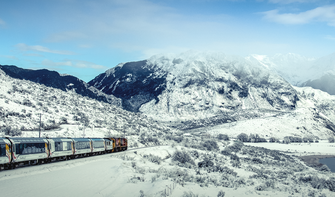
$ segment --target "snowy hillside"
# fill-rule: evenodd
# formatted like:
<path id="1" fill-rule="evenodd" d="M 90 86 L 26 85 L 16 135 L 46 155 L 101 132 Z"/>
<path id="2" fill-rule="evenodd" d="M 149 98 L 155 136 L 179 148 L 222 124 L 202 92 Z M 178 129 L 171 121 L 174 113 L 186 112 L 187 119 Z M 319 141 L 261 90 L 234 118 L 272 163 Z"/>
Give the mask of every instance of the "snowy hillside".
<path id="1" fill-rule="evenodd" d="M 22 136 L 32 136 L 37 137 L 40 124 L 40 118 L 41 116 L 42 136 L 57 137 L 57 136 L 64 137 L 81 137 L 84 132 L 86 136 L 93 137 L 103 137 L 107 135 L 113 135 L 115 136 L 136 134 L 139 135 L 141 131 L 148 131 L 158 133 L 155 131 L 165 131 L 170 129 L 160 125 L 140 114 L 126 111 L 116 106 L 79 95 L 73 91 L 62 91 L 58 89 L 49 87 L 25 80 L 20 80 L 9 77 L 0 69 L 0 135 L 6 135 L 4 133 L 17 134 L 22 132 Z"/>
<path id="2" fill-rule="evenodd" d="M 331 85 L 335 83 L 335 53 L 329 55 L 318 59 L 309 58 L 295 54 L 290 53 L 288 54 L 277 54 L 273 56 L 257 55 L 251 55 L 245 58 L 249 61 L 263 66 L 268 69 L 272 72 L 276 72 L 286 80 L 293 85 L 298 86 L 307 86 L 322 90 L 327 92 L 335 96 L 335 89 L 333 85 Z"/>
<path id="3" fill-rule="evenodd" d="M 31 81 L 37 83 L 42 84 L 46 86 L 56 88 L 65 91 L 71 90 L 79 94 L 99 101 L 103 101 L 117 106 L 121 106 L 121 100 L 116 98 L 112 95 L 107 95 L 93 87 L 88 85 L 87 83 L 81 80 L 74 76 L 63 74 L 59 74 L 58 72 L 45 69 L 34 70 L 30 69 L 25 69 L 13 66 L 0 65 L 0 69 L 5 72 L 9 76 L 18 79 Z"/>
<path id="4" fill-rule="evenodd" d="M 327 109 L 335 109 L 335 97 L 321 91 L 315 91 L 313 95 L 322 99 L 313 98 L 310 88 L 296 88 L 281 77 L 282 73 L 273 71 L 277 69 L 284 70 L 290 72 L 297 72 L 307 66 L 314 61 L 294 54 L 282 55 L 277 55 L 271 58 L 253 55 L 248 58 L 243 58 L 216 53 L 188 52 L 183 54 L 173 55 L 160 55 L 154 56 L 144 61 L 123 63 L 101 74 L 93 80 L 89 84 L 108 94 L 112 94 L 117 97 L 122 99 L 123 107 L 131 111 L 138 111 L 158 121 L 164 122 L 168 125 L 185 131 L 194 129 L 199 130 L 211 126 L 216 133 L 218 129 L 222 132 L 237 136 L 242 131 L 248 133 L 258 133 L 265 137 L 275 136 L 282 137 L 287 135 L 312 136 L 317 136 L 321 138 L 327 138 L 335 133 L 335 111 Z M 239 126 L 231 130 L 224 130 L 230 121 Z M 297 81 L 301 80 L 300 76 L 293 76 L 292 80 Z M 298 67 L 290 68 L 294 64 L 299 65 Z"/>
<path id="5" fill-rule="evenodd" d="M 322 152 L 324 155 L 328 151 L 334 151 L 334 146 L 327 143 L 313 144 L 312 148 L 307 143 L 303 145 L 295 144 L 290 145 L 273 143 L 265 144 L 269 149 L 262 148 L 263 144 L 245 145 L 228 141 L 218 144 L 221 148 L 213 146 L 211 150 L 198 148 L 200 140 L 193 137 L 174 147 L 166 146 L 148 148 L 83 158 L 40 165 L 25 167 L 0 172 L 0 189 L 10 196 L 30 196 L 43 197 L 46 193 L 50 196 L 103 196 L 152 197 L 168 196 L 175 197 L 193 197 L 198 196 L 202 197 L 245 196 L 255 197 L 264 196 L 273 196 L 277 197 L 290 196 L 334 196 L 335 188 L 335 174 L 328 171 L 326 167 L 315 169 L 307 166 L 294 155 L 286 154 L 271 149 L 276 148 L 290 150 L 297 155 L 302 154 L 308 149 L 308 153 Z"/>
<path id="6" fill-rule="evenodd" d="M 247 61 L 242 58 L 227 56 L 223 54 L 201 53 L 188 52 L 180 55 L 160 56 L 155 56 L 145 61 L 127 63 L 111 69 L 105 73 L 101 74 L 89 83 L 105 93 L 111 94 L 123 100 L 123 105 L 126 109 L 130 106 L 134 109 L 142 112 L 147 115 L 160 120 L 187 120 L 210 117 L 228 113 L 238 110 L 252 110 L 256 109 L 285 110 L 294 109 L 296 104 L 297 98 L 295 89 L 288 83 L 280 77 L 267 71 L 267 69 Z"/>

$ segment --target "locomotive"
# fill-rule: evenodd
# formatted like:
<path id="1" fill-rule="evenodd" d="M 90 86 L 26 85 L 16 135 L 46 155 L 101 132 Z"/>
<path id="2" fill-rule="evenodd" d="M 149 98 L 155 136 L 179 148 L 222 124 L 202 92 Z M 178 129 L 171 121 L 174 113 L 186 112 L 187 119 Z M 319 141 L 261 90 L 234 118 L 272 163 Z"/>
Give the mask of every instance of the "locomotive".
<path id="1" fill-rule="evenodd" d="M 5 169 L 12 169 L 20 165 L 25 165 L 30 164 L 30 165 L 46 163 L 53 161 L 65 160 L 94 155 L 123 151 L 127 150 L 128 143 L 126 138 L 117 138 L 113 137 L 107 138 L 11 138 L 7 137 L 3 138 L 0 137 L 0 170 Z"/>

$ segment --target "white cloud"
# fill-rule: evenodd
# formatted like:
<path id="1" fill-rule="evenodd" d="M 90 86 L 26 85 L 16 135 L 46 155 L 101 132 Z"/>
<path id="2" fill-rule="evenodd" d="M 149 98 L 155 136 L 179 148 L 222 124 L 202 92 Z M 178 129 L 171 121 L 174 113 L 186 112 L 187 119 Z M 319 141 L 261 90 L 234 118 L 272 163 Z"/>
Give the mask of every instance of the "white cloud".
<path id="1" fill-rule="evenodd" d="M 98 65 L 91 62 L 79 60 L 69 60 L 67 59 L 61 62 L 55 62 L 51 60 L 46 59 L 44 60 L 43 60 L 41 64 L 44 66 L 48 67 L 55 68 L 62 66 L 66 66 L 78 68 L 90 68 L 100 70 L 104 70 L 108 69 L 106 66 Z"/>
<path id="2" fill-rule="evenodd" d="M 60 50 L 53 50 L 46 47 L 45 47 L 38 45 L 30 46 L 23 43 L 20 43 L 16 45 L 17 48 L 22 51 L 35 51 L 40 52 L 51 53 L 65 55 L 74 55 L 74 53 L 70 51 Z"/>
<path id="3" fill-rule="evenodd" d="M 75 39 L 81 39 L 86 38 L 88 37 L 84 34 L 80 32 L 72 32 L 66 31 L 68 32 L 63 32 L 50 35 L 50 36 L 45 39 L 46 42 L 62 42 Z"/>
<path id="4" fill-rule="evenodd" d="M 265 16 L 263 18 L 267 20 L 283 24 L 306 24 L 312 22 L 318 21 L 325 22 L 329 25 L 331 26 L 335 26 L 335 6 L 324 6 L 322 7 L 318 7 L 314 9 L 303 12 L 297 13 L 288 13 L 280 14 L 278 10 L 272 10 L 265 12 L 261 13 Z"/>
<path id="5" fill-rule="evenodd" d="M 0 57 L 2 57 L 14 60 L 19 60 L 16 56 L 10 55 L 0 55 Z"/>

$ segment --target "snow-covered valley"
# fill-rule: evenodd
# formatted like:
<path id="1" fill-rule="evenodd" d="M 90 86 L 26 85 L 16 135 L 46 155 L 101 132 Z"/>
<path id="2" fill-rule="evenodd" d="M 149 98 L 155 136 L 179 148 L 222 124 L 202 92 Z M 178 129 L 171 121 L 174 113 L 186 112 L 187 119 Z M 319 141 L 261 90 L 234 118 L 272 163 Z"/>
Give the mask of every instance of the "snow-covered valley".
<path id="1" fill-rule="evenodd" d="M 321 142 L 309 150 L 310 144 L 297 144 L 289 145 L 268 143 L 252 144 L 245 144 L 240 151 L 230 155 L 222 155 L 216 150 L 202 150 L 180 146 L 167 146 L 153 147 L 110 154 L 34 166 L 23 167 L 13 170 L 4 171 L 0 173 L 0 187 L 7 195 L 16 196 L 44 196 L 46 192 L 50 196 L 165 196 L 216 196 L 224 192 L 226 196 L 311 196 L 333 196 L 335 175 L 326 171 L 322 172 L 306 166 L 293 155 L 302 154 L 305 147 L 310 153 L 327 154 L 335 151 L 335 146 L 325 142 Z M 288 150 L 292 151 L 287 155 L 267 149 L 257 148 L 264 146 L 271 149 Z M 183 158 L 176 157 L 176 153 L 183 154 Z M 204 162 L 203 166 L 199 167 L 199 162 Z M 221 142 L 219 149 L 223 149 Z"/>
<path id="2" fill-rule="evenodd" d="M 26 166 L 0 172 L 0 189 L 13 196 L 44 196 L 46 192 L 52 196 L 158 196 L 241 196 L 335 196 L 335 176 L 325 165 L 309 166 L 298 158 L 302 156 L 321 155 L 335 155 L 335 143 L 329 143 L 329 138 L 334 138 L 335 128 L 335 96 L 309 87 L 299 87 L 293 86 L 277 74 L 271 73 L 261 65 L 254 66 L 239 58 L 228 58 L 221 62 L 221 57 L 210 55 L 211 59 L 195 58 L 194 53 L 185 59 L 185 54 L 179 58 L 172 56 L 163 57 L 157 56 L 143 62 L 120 64 L 117 69 L 106 71 L 107 76 L 115 76 L 114 87 L 107 85 L 100 81 L 101 89 L 111 87 L 117 90 L 122 87 L 124 91 L 118 94 L 135 93 L 122 102 L 130 109 L 139 109 L 132 112 L 121 107 L 82 96 L 71 90 L 64 91 L 29 81 L 11 78 L 0 69 L 0 136 L 38 137 L 40 127 L 42 137 L 91 137 L 124 136 L 128 138 L 130 150 L 122 152 L 33 166 Z M 118 79 L 117 72 L 123 72 L 124 64 L 127 68 L 135 68 L 136 72 L 125 72 L 123 78 Z M 140 92 L 132 91 L 131 84 L 138 84 L 139 78 L 143 85 Z M 278 142 L 272 143 L 250 143 L 259 139 Z M 237 140 L 244 133 L 248 140 L 242 143 Z M 145 69 L 144 75 L 138 73 L 141 69 Z"/>

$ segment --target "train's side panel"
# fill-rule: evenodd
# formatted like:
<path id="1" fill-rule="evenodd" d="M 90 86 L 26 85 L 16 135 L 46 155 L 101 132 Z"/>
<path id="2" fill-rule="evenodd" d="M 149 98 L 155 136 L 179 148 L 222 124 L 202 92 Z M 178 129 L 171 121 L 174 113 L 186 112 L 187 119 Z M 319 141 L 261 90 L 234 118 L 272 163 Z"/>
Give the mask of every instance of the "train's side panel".
<path id="1" fill-rule="evenodd" d="M 50 151 L 50 157 L 52 158 L 68 156 L 73 155 L 72 146 L 72 144 L 73 140 L 68 138 L 53 138 L 47 140 L 49 141 L 51 146 Z"/>
<path id="2" fill-rule="evenodd" d="M 85 138 L 72 138 L 74 142 L 73 145 L 74 154 L 76 155 L 80 154 L 84 154 L 91 153 L 92 151 L 91 146 L 92 146 L 91 142 L 92 143 L 91 139 Z"/>
<path id="3" fill-rule="evenodd" d="M 41 159 L 45 159 L 49 158 L 50 153 L 49 148 L 50 147 L 49 143 L 46 139 L 38 138 L 10 138 L 11 144 L 12 142 L 13 157 L 12 161 L 13 163 L 17 163 L 27 161 L 37 160 Z"/>
<path id="4" fill-rule="evenodd" d="M 128 147 L 127 143 L 127 139 L 125 138 L 111 138 L 115 143 L 114 147 L 114 151 L 118 151 L 127 150 L 127 145 Z"/>
<path id="5" fill-rule="evenodd" d="M 104 152 L 105 150 L 105 140 L 102 138 L 91 138 L 92 142 L 92 152 Z"/>
<path id="6" fill-rule="evenodd" d="M 12 157 L 11 144 L 9 140 L 5 138 L 0 138 L 0 165 L 7 164 L 9 164 L 11 161 Z"/>
<path id="7" fill-rule="evenodd" d="M 114 147 L 113 148 L 114 141 L 109 138 L 104 138 L 105 142 L 105 150 L 108 152 L 112 152 Z"/>

